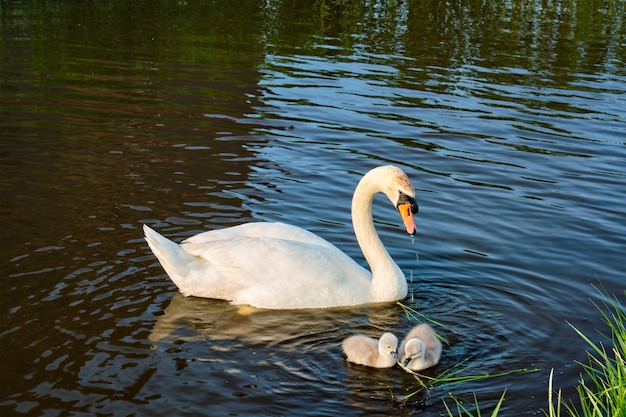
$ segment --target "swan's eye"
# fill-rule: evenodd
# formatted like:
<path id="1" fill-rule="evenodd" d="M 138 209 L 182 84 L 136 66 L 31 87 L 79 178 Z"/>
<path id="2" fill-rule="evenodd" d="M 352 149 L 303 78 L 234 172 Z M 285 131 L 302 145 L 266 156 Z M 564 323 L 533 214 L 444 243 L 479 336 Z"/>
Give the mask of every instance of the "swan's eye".
<path id="1" fill-rule="evenodd" d="M 397 204 L 397 206 L 399 206 L 403 204 L 410 204 L 410 209 L 413 214 L 414 214 L 418 213 L 419 209 L 419 207 L 415 199 L 407 195 L 400 191 L 399 192 L 399 196 Z"/>

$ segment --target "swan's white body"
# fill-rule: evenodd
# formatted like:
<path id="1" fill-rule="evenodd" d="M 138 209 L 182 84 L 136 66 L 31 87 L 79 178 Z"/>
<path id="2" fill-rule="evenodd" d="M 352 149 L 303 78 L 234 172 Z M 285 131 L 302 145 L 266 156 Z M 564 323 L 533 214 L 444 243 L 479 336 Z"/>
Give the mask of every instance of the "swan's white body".
<path id="1" fill-rule="evenodd" d="M 397 353 L 398 339 L 391 333 L 383 333 L 380 339 L 376 339 L 363 335 L 356 335 L 348 337 L 342 344 L 342 348 L 349 362 L 376 368 L 389 368 L 394 366 L 397 361 Z"/>
<path id="2" fill-rule="evenodd" d="M 413 371 L 423 370 L 436 365 L 439 361 L 442 350 L 442 345 L 431 326 L 425 323 L 416 326 L 406 335 L 401 344 L 398 353 L 400 363 Z"/>
<path id="3" fill-rule="evenodd" d="M 407 293 L 407 283 L 404 275 L 385 249 L 374 228 L 371 211 L 373 197 L 378 192 L 384 192 L 399 210 L 410 234 L 416 233 L 412 214 L 418 210 L 414 198 L 414 190 L 405 173 L 396 167 L 384 166 L 369 171 L 360 181 L 354 193 L 352 205 L 353 224 L 357 240 L 371 268 L 371 273 L 327 241 L 301 228 L 280 223 L 249 223 L 224 229 L 201 233 L 177 244 L 144 225 L 145 238 L 166 272 L 184 295 L 228 300 L 235 304 L 246 304 L 260 308 L 275 309 L 324 308 L 393 301 L 404 298 Z"/>

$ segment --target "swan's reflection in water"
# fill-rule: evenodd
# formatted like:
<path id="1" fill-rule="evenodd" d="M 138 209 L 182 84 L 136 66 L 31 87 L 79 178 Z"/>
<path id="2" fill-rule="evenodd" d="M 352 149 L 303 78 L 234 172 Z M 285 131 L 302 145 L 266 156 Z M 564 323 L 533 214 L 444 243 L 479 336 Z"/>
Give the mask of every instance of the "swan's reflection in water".
<path id="1" fill-rule="evenodd" d="M 270 346 L 279 345 L 287 349 L 312 347 L 334 341 L 338 348 L 343 338 L 357 332 L 362 332 L 377 337 L 384 331 L 393 331 L 403 316 L 401 308 L 394 304 L 385 304 L 333 309 L 271 310 L 255 309 L 244 306 L 235 306 L 226 301 L 191 297 L 186 297 L 177 292 L 172 298 L 163 315 L 159 316 L 148 340 L 155 342 L 171 340 L 239 340 L 247 344 Z"/>
<path id="2" fill-rule="evenodd" d="M 372 399 L 380 400 L 381 410 L 387 410 L 394 396 L 404 395 L 416 385 L 414 379 L 399 368 L 375 369 L 347 363 L 341 349 L 341 342 L 350 335 L 361 333 L 377 338 L 385 331 L 401 333 L 400 324 L 404 319 L 403 310 L 396 304 L 374 305 L 337 309 L 275 310 L 260 310 L 231 305 L 227 301 L 186 297 L 177 292 L 156 322 L 148 339 L 175 356 L 180 369 L 189 366 L 195 369 L 202 363 L 206 365 L 204 378 L 214 379 L 216 373 L 229 376 L 230 386 L 247 395 L 275 395 L 293 390 L 302 394 L 302 401 L 309 401 L 313 397 L 336 398 L 337 402 L 349 402 L 358 407 L 370 404 Z"/>

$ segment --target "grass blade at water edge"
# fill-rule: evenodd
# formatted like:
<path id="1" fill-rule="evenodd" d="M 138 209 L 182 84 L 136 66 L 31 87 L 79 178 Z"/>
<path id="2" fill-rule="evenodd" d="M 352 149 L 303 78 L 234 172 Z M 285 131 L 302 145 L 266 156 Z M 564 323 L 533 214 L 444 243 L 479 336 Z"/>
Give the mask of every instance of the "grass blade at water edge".
<path id="1" fill-rule="evenodd" d="M 555 408 L 553 401 L 552 372 L 549 383 L 549 410 L 543 413 L 549 417 L 559 417 L 563 408 L 571 417 L 587 417 L 626 416 L 626 364 L 624 360 L 626 353 L 626 314 L 625 307 L 615 295 L 611 296 L 603 289 L 593 286 L 605 300 L 601 306 L 591 300 L 592 304 L 600 311 L 603 321 L 609 328 L 611 332 L 611 337 L 598 332 L 602 336 L 611 340 L 613 347 L 608 351 L 602 343 L 597 344 L 570 323 L 570 327 L 584 340 L 591 349 L 587 351 L 588 363 L 576 362 L 582 367 L 582 371 L 579 382 L 576 388 L 580 402 L 580 412 L 573 403 L 564 401 L 559 390 Z"/>

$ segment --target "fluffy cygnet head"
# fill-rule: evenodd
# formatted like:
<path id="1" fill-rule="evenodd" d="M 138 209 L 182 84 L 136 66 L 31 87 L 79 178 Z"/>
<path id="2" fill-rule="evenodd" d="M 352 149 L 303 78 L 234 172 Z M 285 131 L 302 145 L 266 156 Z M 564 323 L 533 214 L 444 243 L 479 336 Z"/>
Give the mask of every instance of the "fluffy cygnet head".
<path id="1" fill-rule="evenodd" d="M 387 355 L 392 357 L 397 362 L 397 354 L 398 340 L 396 336 L 391 333 L 387 332 L 382 334 L 379 340 L 378 346 L 378 350 L 381 355 Z"/>
<path id="2" fill-rule="evenodd" d="M 423 360 L 425 355 L 426 350 L 423 342 L 418 338 L 412 338 L 406 343 L 405 347 L 403 365 L 405 366 L 413 360 Z"/>

